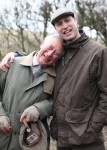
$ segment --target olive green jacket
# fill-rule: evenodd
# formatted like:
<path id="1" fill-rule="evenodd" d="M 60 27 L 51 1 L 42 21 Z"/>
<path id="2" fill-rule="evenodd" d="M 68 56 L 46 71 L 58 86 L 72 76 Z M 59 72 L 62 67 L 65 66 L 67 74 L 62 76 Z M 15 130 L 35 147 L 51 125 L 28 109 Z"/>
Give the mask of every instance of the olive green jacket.
<path id="1" fill-rule="evenodd" d="M 21 150 L 20 146 L 19 145 L 19 134 L 20 128 L 22 124 L 19 120 L 21 115 L 26 108 L 32 105 L 34 105 L 39 108 L 40 118 L 46 127 L 46 117 L 50 115 L 51 115 L 52 107 L 52 99 L 50 99 L 52 95 L 54 83 L 54 79 L 56 75 L 53 66 L 45 68 L 44 73 L 40 76 L 37 79 L 33 80 L 33 74 L 31 69 L 32 63 L 33 51 L 30 55 L 22 57 L 19 57 L 15 59 L 14 63 L 12 63 L 10 69 L 6 72 L 2 72 L 4 71 L 0 70 L 0 97 L 1 95 L 0 104 L 0 116 L 5 115 L 9 117 L 11 123 L 12 129 L 10 133 L 5 135 L 1 133 L 0 134 L 0 150 L 13 150 L 11 149 L 17 150 Z"/>

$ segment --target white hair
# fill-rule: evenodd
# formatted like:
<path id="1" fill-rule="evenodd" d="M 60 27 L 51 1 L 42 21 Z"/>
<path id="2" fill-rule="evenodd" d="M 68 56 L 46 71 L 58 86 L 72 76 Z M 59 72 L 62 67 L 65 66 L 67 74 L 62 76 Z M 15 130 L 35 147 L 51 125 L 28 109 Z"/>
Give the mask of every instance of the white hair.
<path id="1" fill-rule="evenodd" d="M 57 34 L 52 34 L 50 35 L 49 35 L 45 37 L 44 42 L 47 42 L 54 38 L 59 38 L 59 35 Z"/>

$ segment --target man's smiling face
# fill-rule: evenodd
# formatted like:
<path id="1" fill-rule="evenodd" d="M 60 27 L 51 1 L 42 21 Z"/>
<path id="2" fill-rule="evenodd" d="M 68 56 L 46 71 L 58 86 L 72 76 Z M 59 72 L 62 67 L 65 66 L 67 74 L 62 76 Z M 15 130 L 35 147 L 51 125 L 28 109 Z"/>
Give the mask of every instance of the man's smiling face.
<path id="1" fill-rule="evenodd" d="M 37 57 L 39 64 L 43 65 L 44 66 L 52 65 L 53 64 L 59 59 L 60 55 L 63 50 L 62 43 L 61 39 L 57 36 L 58 37 L 54 37 L 47 40 L 48 39 L 44 40 L 44 41 L 40 47 L 40 51 L 38 53 Z"/>
<path id="2" fill-rule="evenodd" d="M 61 38 L 66 41 L 73 41 L 80 37 L 79 30 L 78 32 L 77 22 L 75 18 L 70 15 L 66 15 L 68 16 L 64 16 L 59 19 L 55 21 L 54 26 Z"/>

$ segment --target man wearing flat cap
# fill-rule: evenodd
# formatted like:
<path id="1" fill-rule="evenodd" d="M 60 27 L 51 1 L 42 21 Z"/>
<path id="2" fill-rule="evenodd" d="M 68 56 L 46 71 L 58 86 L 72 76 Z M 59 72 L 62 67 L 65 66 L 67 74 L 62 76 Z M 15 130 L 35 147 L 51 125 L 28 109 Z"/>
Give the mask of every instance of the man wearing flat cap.
<path id="1" fill-rule="evenodd" d="M 58 62 L 56 66 L 56 71 L 57 75 L 54 89 L 54 100 L 53 115 L 53 119 L 50 126 L 52 138 L 57 140 L 57 150 L 105 150 L 104 145 L 104 140 L 102 130 L 105 124 L 107 124 L 107 84 L 106 80 L 107 76 L 107 48 L 104 46 L 94 41 L 90 40 L 88 36 L 84 32 L 79 30 L 77 26 L 77 21 L 73 12 L 65 8 L 60 8 L 54 12 L 51 18 L 51 22 L 54 27 L 62 39 L 63 40 L 64 54 Z"/>
<path id="2" fill-rule="evenodd" d="M 51 20 L 51 22 L 54 26 L 54 22 L 55 22 L 60 18 L 64 16 L 68 16 L 69 15 L 73 17 L 74 17 L 74 13 L 69 10 L 65 8 L 63 8 L 56 10 L 56 11 L 52 17 Z"/>

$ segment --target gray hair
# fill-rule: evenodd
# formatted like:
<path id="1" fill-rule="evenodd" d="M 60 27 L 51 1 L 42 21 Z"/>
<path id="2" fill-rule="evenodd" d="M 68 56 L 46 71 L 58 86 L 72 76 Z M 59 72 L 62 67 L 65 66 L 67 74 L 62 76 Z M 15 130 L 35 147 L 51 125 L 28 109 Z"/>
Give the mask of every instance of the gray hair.
<path id="1" fill-rule="evenodd" d="M 57 34 L 52 34 L 47 36 L 46 36 L 43 42 L 45 42 L 49 41 L 54 38 L 59 38 L 59 35 Z"/>

